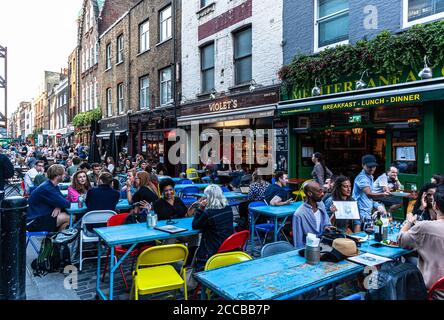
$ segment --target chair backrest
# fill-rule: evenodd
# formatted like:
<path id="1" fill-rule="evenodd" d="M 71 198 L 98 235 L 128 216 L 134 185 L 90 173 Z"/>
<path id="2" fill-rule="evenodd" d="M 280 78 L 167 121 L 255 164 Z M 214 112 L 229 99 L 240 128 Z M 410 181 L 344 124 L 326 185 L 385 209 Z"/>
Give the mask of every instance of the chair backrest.
<path id="1" fill-rule="evenodd" d="M 186 170 L 186 174 L 187 178 L 194 178 L 199 177 L 199 176 L 195 168 L 187 168 Z"/>
<path id="2" fill-rule="evenodd" d="M 188 179 L 183 179 L 179 181 L 179 184 L 194 184 L 194 182 Z"/>
<path id="3" fill-rule="evenodd" d="M 186 262 L 188 255 L 188 251 L 187 247 L 181 244 L 173 244 L 169 245 L 160 245 L 148 248 L 141 253 L 137 259 L 136 270 L 142 267 L 147 267 L 159 265 L 169 264 L 182 261 Z M 185 262 L 182 266 L 183 269 Z"/>
<path id="4" fill-rule="evenodd" d="M 442 277 L 442 278 L 435 282 L 432 286 L 428 292 L 428 299 L 431 300 L 433 299 L 433 294 L 435 291 L 439 291 L 443 293 L 444 293 L 444 277 Z"/>
<path id="5" fill-rule="evenodd" d="M 362 296 L 360 295 L 362 294 L 356 293 L 354 294 L 353 294 L 349 296 L 343 298 L 340 300 L 364 300 Z"/>
<path id="6" fill-rule="evenodd" d="M 243 250 L 244 247 L 246 243 L 250 236 L 250 232 L 248 230 L 244 230 L 233 234 L 226 239 L 221 245 L 217 251 L 217 253 L 227 252 L 235 250 Z"/>
<path id="7" fill-rule="evenodd" d="M 129 216 L 129 213 L 124 213 L 120 214 L 117 214 L 110 217 L 107 222 L 107 227 L 118 226 L 123 224 L 128 216 Z"/>
<path id="8" fill-rule="evenodd" d="M 263 246 L 262 250 L 261 251 L 261 257 L 266 257 L 274 255 L 279 253 L 286 252 L 290 251 L 295 249 L 293 245 L 292 245 L 286 241 L 276 241 L 278 242 L 269 243 Z"/>
<path id="9" fill-rule="evenodd" d="M 230 192 L 229 188 L 225 186 L 222 186 L 221 188 L 222 192 Z"/>
<path id="10" fill-rule="evenodd" d="M 183 188 L 181 192 L 179 193 L 183 196 L 184 195 L 197 194 L 201 191 L 200 190 L 198 187 L 192 186 L 187 187 Z"/>
<path id="11" fill-rule="evenodd" d="M 110 210 L 98 210 L 94 211 L 91 211 L 85 214 L 81 220 L 81 226 L 83 229 L 83 226 L 90 224 L 97 224 L 102 223 L 107 224 L 108 220 L 113 216 L 118 214 L 114 211 Z"/>
<path id="12" fill-rule="evenodd" d="M 204 270 L 209 270 L 230 265 L 231 265 L 242 262 L 252 260 L 252 257 L 245 253 L 241 251 L 237 251 L 235 252 L 218 253 L 209 258 L 205 266 Z"/>

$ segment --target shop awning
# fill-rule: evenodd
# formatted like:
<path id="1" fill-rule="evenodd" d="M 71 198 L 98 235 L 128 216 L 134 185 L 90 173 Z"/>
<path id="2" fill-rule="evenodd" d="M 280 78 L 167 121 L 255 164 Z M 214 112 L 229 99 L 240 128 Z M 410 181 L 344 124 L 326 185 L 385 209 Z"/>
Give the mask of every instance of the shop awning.
<path id="1" fill-rule="evenodd" d="M 279 103 L 278 112 L 278 116 L 289 116 L 298 114 L 333 111 L 344 111 L 359 108 L 367 108 L 392 105 L 409 105 L 418 104 L 429 101 L 444 100 L 444 77 L 434 79 L 417 81 L 408 83 L 368 89 L 345 93 L 333 94 L 320 97 L 294 100 Z"/>
<path id="2" fill-rule="evenodd" d="M 275 103 L 271 105 L 261 106 L 257 106 L 245 108 L 240 109 L 235 111 L 231 110 L 224 112 L 220 112 L 216 114 L 212 113 L 201 114 L 197 115 L 184 116 L 177 119 L 177 125 L 182 126 L 191 125 L 191 123 L 197 121 L 201 124 L 205 124 L 217 122 L 226 121 L 245 119 L 263 118 L 268 117 L 273 117 L 277 106 Z"/>
<path id="3" fill-rule="evenodd" d="M 112 131 L 106 131 L 102 132 L 96 135 L 97 138 L 108 139 L 109 139 L 111 132 Z M 121 134 L 126 134 L 127 132 L 127 130 L 118 130 L 120 131 L 115 131 L 116 136 L 120 135 Z"/>

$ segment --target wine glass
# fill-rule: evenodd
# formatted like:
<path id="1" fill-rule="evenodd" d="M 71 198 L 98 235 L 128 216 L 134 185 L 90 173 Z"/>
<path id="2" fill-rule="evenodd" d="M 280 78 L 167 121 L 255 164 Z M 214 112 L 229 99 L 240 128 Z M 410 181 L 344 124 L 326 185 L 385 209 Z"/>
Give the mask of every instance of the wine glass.
<path id="1" fill-rule="evenodd" d="M 369 248 L 370 239 L 370 236 L 374 234 L 375 233 L 374 222 L 372 218 L 370 217 L 366 217 L 364 223 L 364 232 L 368 235 L 367 246 L 367 252 Z"/>

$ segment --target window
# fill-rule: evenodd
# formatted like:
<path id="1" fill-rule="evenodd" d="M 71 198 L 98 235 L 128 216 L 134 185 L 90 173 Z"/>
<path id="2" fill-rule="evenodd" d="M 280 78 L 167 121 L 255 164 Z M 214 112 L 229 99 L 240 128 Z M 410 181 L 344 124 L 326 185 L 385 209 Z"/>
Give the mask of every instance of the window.
<path id="1" fill-rule="evenodd" d="M 162 42 L 172 37 L 172 13 L 171 6 L 168 6 L 168 7 L 161 11 L 160 12 L 159 18 L 160 24 L 160 37 L 159 41 Z"/>
<path id="2" fill-rule="evenodd" d="M 96 42 L 95 47 L 95 63 L 93 64 L 97 64 L 98 63 L 99 55 L 99 44 L 100 43 Z"/>
<path id="3" fill-rule="evenodd" d="M 160 71 L 160 101 L 161 105 L 164 105 L 171 102 L 172 100 L 172 89 L 171 72 L 171 68 L 167 68 Z"/>
<path id="4" fill-rule="evenodd" d="M 82 53 L 82 72 L 86 70 L 86 53 L 84 50 Z"/>
<path id="5" fill-rule="evenodd" d="M 315 9 L 316 14 L 315 21 L 315 51 L 318 51 L 321 47 L 326 47 L 333 44 L 346 43 L 348 42 L 349 28 L 349 0 L 318 0 L 314 2 L 317 6 Z"/>
<path id="6" fill-rule="evenodd" d="M 112 92 L 111 88 L 108 88 L 106 91 L 107 108 L 107 114 L 108 116 L 112 116 Z"/>
<path id="7" fill-rule="evenodd" d="M 123 62 L 124 54 L 123 50 L 124 50 L 124 41 L 123 35 L 120 35 L 117 39 L 117 63 L 119 63 Z"/>
<path id="8" fill-rule="evenodd" d="M 95 93 L 95 84 L 93 83 L 91 83 L 91 104 L 90 108 L 93 109 L 95 105 L 94 103 Z"/>
<path id="9" fill-rule="evenodd" d="M 117 87 L 118 99 L 118 113 L 121 114 L 124 112 L 124 96 L 123 98 L 124 92 L 123 87 L 123 83 L 119 83 Z"/>
<path id="10" fill-rule="evenodd" d="M 94 50 L 94 46 L 91 46 L 90 49 L 90 67 L 91 67 L 95 64 L 94 61 L 94 57 L 95 55 Z"/>
<path id="11" fill-rule="evenodd" d="M 150 103 L 149 84 L 149 76 L 145 76 L 139 79 L 139 106 L 140 110 L 147 109 L 151 108 L 150 107 Z"/>
<path id="12" fill-rule="evenodd" d="M 111 56 L 112 52 L 111 49 L 112 51 L 111 43 L 109 43 L 106 47 L 106 68 L 107 70 L 111 68 Z"/>
<path id="13" fill-rule="evenodd" d="M 86 110 L 89 110 L 90 108 L 90 99 L 91 95 L 90 84 L 88 84 L 86 90 Z"/>
<path id="14" fill-rule="evenodd" d="M 213 43 L 201 48 L 201 70 L 202 88 L 202 92 L 210 92 L 214 87 L 214 43 Z"/>
<path id="15" fill-rule="evenodd" d="M 147 51 L 149 48 L 149 21 L 146 21 L 139 26 L 139 53 L 140 53 Z"/>
<path id="16" fill-rule="evenodd" d="M 444 0 L 403 0 L 403 23 L 404 27 L 408 27 L 413 25 L 427 22 L 439 19 L 444 17 Z"/>
<path id="17" fill-rule="evenodd" d="M 251 81 L 252 77 L 252 40 L 251 27 L 240 31 L 234 34 L 234 56 L 235 78 L 235 85 L 245 83 Z"/>
<path id="18" fill-rule="evenodd" d="M 213 0 L 200 0 L 200 7 L 202 8 L 208 5 L 213 2 L 215 1 Z"/>
<path id="19" fill-rule="evenodd" d="M 98 96 L 99 92 L 98 87 L 98 83 L 96 79 L 94 79 L 95 85 L 95 107 L 98 107 Z"/>

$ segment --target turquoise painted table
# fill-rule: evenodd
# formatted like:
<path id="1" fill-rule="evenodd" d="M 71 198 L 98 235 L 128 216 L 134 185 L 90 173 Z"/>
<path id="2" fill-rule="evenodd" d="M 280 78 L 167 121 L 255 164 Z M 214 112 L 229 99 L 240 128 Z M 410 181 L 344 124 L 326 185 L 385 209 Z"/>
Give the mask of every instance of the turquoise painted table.
<path id="1" fill-rule="evenodd" d="M 203 190 L 208 186 L 211 184 L 201 183 L 196 183 L 194 184 L 176 184 L 174 187 L 176 193 L 180 193 L 184 188 L 189 187 L 197 187 L 202 190 Z"/>
<path id="2" fill-rule="evenodd" d="M 162 240 L 179 237 L 196 235 L 200 233 L 200 230 L 193 230 L 192 225 L 193 217 L 188 218 L 174 219 L 177 223 L 173 225 L 175 226 L 184 228 L 188 231 L 172 234 L 155 229 L 147 228 L 146 223 L 124 225 L 111 227 L 97 228 L 94 229 L 102 241 L 110 248 L 109 275 L 109 296 L 108 298 L 100 288 L 100 274 L 101 264 L 100 260 L 102 248 L 99 241 L 98 250 L 97 275 L 96 288 L 98 295 L 105 300 L 113 300 L 114 277 L 114 273 L 131 251 L 135 248 L 138 243 L 143 243 L 158 240 Z M 132 245 L 118 261 L 115 261 L 115 255 L 114 248 L 121 245 Z M 166 225 L 166 221 L 159 221 L 157 226 L 162 226 Z"/>
<path id="3" fill-rule="evenodd" d="M 231 192 L 225 192 L 223 193 L 227 200 L 234 200 L 236 199 L 243 200 L 247 199 L 248 196 L 249 195 L 238 192 L 233 192 L 229 191 Z M 192 194 L 195 196 L 199 198 L 203 197 L 207 197 L 206 196 L 204 193 L 201 193 L 197 194 Z"/>
<path id="4" fill-rule="evenodd" d="M 68 190 L 61 190 L 62 195 L 65 197 L 69 196 L 68 195 Z"/>
<path id="5" fill-rule="evenodd" d="M 291 298 L 325 285 L 343 281 L 350 276 L 354 276 L 360 273 L 364 270 L 363 266 L 347 261 L 343 261 L 339 263 L 321 262 L 316 265 L 310 265 L 305 263 L 305 259 L 299 255 L 298 249 L 287 252 L 236 264 L 229 266 L 198 273 L 195 275 L 197 279 L 204 287 L 209 289 L 224 299 L 231 300 L 256 300 L 277 299 L 281 300 Z"/>
<path id="6" fill-rule="evenodd" d="M 371 246 L 376 243 L 373 237 L 368 241 L 362 242 L 359 250 L 364 253 L 369 253 L 381 256 L 388 258 L 395 259 L 399 258 L 404 255 L 405 255 L 414 251 L 397 247 L 390 247 L 386 246 L 376 247 Z M 397 234 L 389 234 L 388 238 L 391 240 L 396 241 L 397 238 Z M 355 234 L 361 237 L 365 237 L 367 235 L 363 232 Z"/>
<path id="7" fill-rule="evenodd" d="M 177 183 L 181 181 L 183 179 L 176 177 L 162 176 L 158 176 L 158 179 L 159 181 L 164 179 L 168 179 L 168 178 L 173 180 L 174 183 Z"/>
<path id="8" fill-rule="evenodd" d="M 71 203 L 71 205 L 70 209 L 67 209 L 67 212 L 70 216 L 70 227 L 72 227 L 72 216 L 75 215 L 82 214 L 88 212 L 86 205 L 83 206 L 83 208 L 79 208 L 77 203 Z M 127 199 L 120 199 L 115 209 L 116 211 L 127 210 L 132 209 L 133 207 L 134 206 L 129 204 Z"/>
<path id="9" fill-rule="evenodd" d="M 287 205 L 279 206 L 271 206 L 267 205 L 255 207 L 253 207 L 249 210 L 250 216 L 250 243 L 252 250 L 254 249 L 255 237 L 254 231 L 255 229 L 255 224 L 257 220 L 261 215 L 269 217 L 273 220 L 274 226 L 274 242 L 276 242 L 278 234 L 282 229 L 284 227 L 288 217 L 293 216 L 294 212 L 304 203 L 302 202 L 294 202 Z M 278 221 L 281 220 L 281 222 Z"/>

